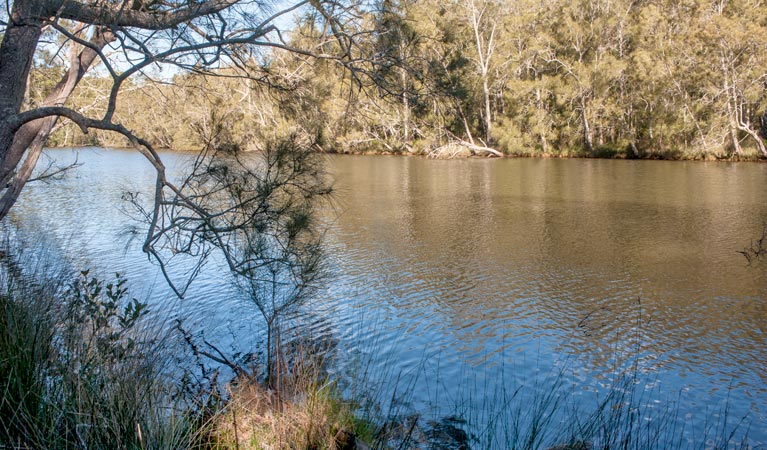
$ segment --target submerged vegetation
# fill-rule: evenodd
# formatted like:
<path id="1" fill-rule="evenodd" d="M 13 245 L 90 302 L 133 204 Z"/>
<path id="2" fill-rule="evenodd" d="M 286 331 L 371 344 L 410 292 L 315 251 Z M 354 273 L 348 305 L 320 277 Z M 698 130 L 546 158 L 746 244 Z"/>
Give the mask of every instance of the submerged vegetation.
<path id="1" fill-rule="evenodd" d="M 264 51 L 247 62 L 246 74 L 232 66 L 177 75 L 162 85 L 147 78 L 135 80 L 121 92 L 116 115 L 129 129 L 138 130 L 157 147 L 184 149 L 210 145 L 227 150 L 250 149 L 278 135 L 300 129 L 316 138 L 316 149 L 332 152 L 382 152 L 438 155 L 491 154 L 494 149 L 512 155 L 693 159 L 754 159 L 766 157 L 763 115 L 767 109 L 767 49 L 764 8 L 753 2 L 660 1 L 650 2 L 587 0 L 568 2 L 462 0 L 384 1 L 354 10 L 360 19 L 347 24 L 345 31 L 353 42 L 349 64 L 314 56 L 345 51 L 325 35 L 329 32 L 317 12 L 300 17 L 289 35 L 287 48 Z M 101 111 L 111 80 L 95 75 L 84 79 L 69 101 L 79 109 Z M 83 135 L 70 123 L 51 135 L 51 145 L 125 145 L 123 138 L 104 131 Z M 35 104 L 62 70 L 54 60 L 39 61 L 28 102 Z"/>

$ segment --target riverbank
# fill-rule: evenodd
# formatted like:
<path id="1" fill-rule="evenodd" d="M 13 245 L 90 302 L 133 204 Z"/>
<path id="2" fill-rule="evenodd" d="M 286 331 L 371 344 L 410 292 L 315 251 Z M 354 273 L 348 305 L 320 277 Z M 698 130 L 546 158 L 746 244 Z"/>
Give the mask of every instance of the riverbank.
<path id="1" fill-rule="evenodd" d="M 378 150 L 361 151 L 357 150 L 325 151 L 324 153 L 346 155 L 374 155 L 397 156 L 416 156 L 436 159 L 495 158 L 532 158 L 555 159 L 611 159 L 634 160 L 647 160 L 729 162 L 767 162 L 767 159 L 756 152 L 750 151 L 746 152 L 742 155 L 719 155 L 708 153 L 697 152 L 693 150 L 679 150 L 673 151 L 633 153 L 630 149 L 622 149 L 604 148 L 591 153 L 579 150 L 556 152 L 543 152 L 533 149 L 525 151 L 504 151 L 499 155 L 488 152 L 474 152 L 469 149 L 459 149 L 452 151 L 437 152 L 429 151 L 400 151 Z"/>
<path id="2" fill-rule="evenodd" d="M 681 150 L 657 152 L 643 152 L 635 154 L 628 148 L 624 149 L 604 148 L 591 153 L 580 150 L 576 150 L 557 152 L 541 152 L 534 149 L 528 150 L 504 151 L 499 154 L 487 152 L 473 152 L 468 149 L 435 153 L 431 150 L 422 149 L 409 151 L 405 149 L 398 151 L 376 149 L 364 150 L 338 149 L 323 149 L 317 148 L 318 153 L 340 155 L 392 156 L 420 157 L 438 159 L 455 159 L 478 158 L 492 159 L 497 158 L 583 159 L 651 160 L 678 161 L 729 162 L 755 162 L 766 163 L 767 159 L 754 151 L 747 151 L 742 155 L 720 155 L 709 153 L 697 152 L 693 150 Z M 199 149 L 178 149 L 162 148 L 159 150 L 177 153 L 198 153 Z M 53 146 L 47 148 L 58 149 L 93 148 L 92 144 L 82 146 Z M 131 147 L 117 146 L 99 146 L 100 148 L 124 150 L 131 150 Z"/>

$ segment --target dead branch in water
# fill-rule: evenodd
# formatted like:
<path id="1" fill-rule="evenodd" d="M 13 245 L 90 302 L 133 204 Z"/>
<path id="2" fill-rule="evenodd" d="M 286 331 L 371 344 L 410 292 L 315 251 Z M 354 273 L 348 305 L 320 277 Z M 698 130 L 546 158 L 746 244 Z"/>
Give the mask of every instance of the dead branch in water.
<path id="1" fill-rule="evenodd" d="M 438 159 L 452 159 L 457 157 L 476 156 L 503 157 L 503 153 L 492 148 L 475 144 L 464 140 L 456 140 L 444 145 L 436 148 L 429 153 L 426 157 Z"/>

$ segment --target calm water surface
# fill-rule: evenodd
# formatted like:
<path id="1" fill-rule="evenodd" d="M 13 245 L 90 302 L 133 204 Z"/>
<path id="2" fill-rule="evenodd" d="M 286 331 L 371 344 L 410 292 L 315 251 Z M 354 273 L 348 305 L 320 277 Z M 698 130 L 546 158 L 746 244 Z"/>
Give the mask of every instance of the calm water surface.
<path id="1" fill-rule="evenodd" d="M 636 363 L 644 402 L 659 407 L 674 405 L 691 440 L 700 434 L 700 424 L 729 404 L 729 414 L 736 419 L 747 415 L 753 444 L 767 442 L 767 261 L 750 266 L 738 251 L 759 235 L 767 215 L 767 164 L 636 161 L 524 159 L 441 161 L 399 157 L 332 157 L 327 160 L 339 194 L 326 213 L 331 226 L 326 240 L 335 278 L 326 291 L 308 307 L 306 332 L 336 341 L 340 373 L 366 373 L 368 385 L 381 388 L 382 398 L 391 398 L 395 386 L 409 393 L 395 402 L 404 411 L 444 416 L 463 411 L 488 409 L 503 390 L 524 386 L 545 386 L 553 378 L 567 386 L 568 403 L 588 404 L 607 391 L 618 373 Z M 158 273 L 127 239 L 124 230 L 128 222 L 120 196 L 124 190 L 144 190 L 152 184 L 151 166 L 133 152 L 97 149 L 79 150 L 82 167 L 64 181 L 29 186 L 11 219 L 22 228 L 43 230 L 78 259 L 74 263 L 125 272 L 138 290 L 209 334 L 229 341 L 233 349 L 258 340 L 261 328 L 257 314 L 231 289 L 228 277 L 211 266 L 184 301 L 172 300 Z M 51 150 L 51 157 L 65 161 L 74 158 L 71 150 Z M 177 165 L 186 156 L 168 153 L 166 159 Z"/>

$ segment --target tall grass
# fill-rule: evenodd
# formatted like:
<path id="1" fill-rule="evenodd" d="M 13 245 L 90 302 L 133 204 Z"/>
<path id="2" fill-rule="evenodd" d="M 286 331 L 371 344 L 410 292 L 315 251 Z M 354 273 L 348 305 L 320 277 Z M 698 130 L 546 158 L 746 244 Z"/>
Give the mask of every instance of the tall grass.
<path id="1" fill-rule="evenodd" d="M 475 386 L 475 389 L 492 389 L 492 394 L 467 392 L 456 401 L 451 412 L 448 406 L 437 413 L 399 408 L 388 408 L 387 413 L 377 417 L 368 413 L 367 420 L 376 426 L 372 434 L 376 448 L 467 450 L 471 449 L 544 450 L 663 450 L 688 449 L 692 450 L 763 449 L 765 444 L 751 442 L 748 437 L 748 418 L 731 416 L 726 402 L 718 411 L 712 410 L 696 423 L 679 419 L 678 401 L 658 401 L 655 391 L 648 392 L 633 372 L 621 374 L 603 394 L 597 394 L 596 403 L 583 402 L 579 389 L 568 383 L 564 370 L 550 375 L 549 379 L 520 386 Z M 388 398 L 380 401 L 392 405 Z"/>
<path id="2" fill-rule="evenodd" d="M 612 368 L 601 376 L 595 389 L 584 390 L 578 374 L 570 371 L 580 367 L 577 361 L 557 361 L 549 372 L 540 357 L 523 363 L 539 368 L 531 379 L 520 379 L 515 366 L 503 366 L 496 371 L 498 379 L 489 379 L 472 364 L 449 361 L 448 375 L 440 374 L 441 354 L 425 348 L 422 360 L 407 372 L 397 372 L 392 361 L 371 361 L 376 358 L 397 357 L 396 343 L 375 341 L 350 368 L 360 377 L 346 389 L 363 406 L 355 412 L 371 426 L 370 441 L 376 448 L 414 449 L 461 449 L 580 450 L 749 449 L 765 448 L 764 443 L 749 440 L 749 418 L 731 414 L 728 402 L 689 414 L 680 407 L 687 402 L 684 392 L 667 392 L 663 389 L 662 374 L 644 369 L 648 358 L 642 341 L 649 339 L 642 327 L 644 321 L 641 305 L 638 301 L 635 310 L 622 320 L 627 322 L 622 344 L 613 349 Z M 372 329 L 379 325 L 367 323 Z M 523 373 L 531 373 L 526 366 Z"/>
<path id="3" fill-rule="evenodd" d="M 61 271 L 42 273 L 39 265 L 31 271 L 9 252 L 3 252 L 0 275 L 0 448 L 88 448 L 111 449 L 190 448 L 194 446 L 195 436 L 186 412 L 179 410 L 176 396 L 178 385 L 168 378 L 170 359 L 165 334 L 140 301 L 128 298 L 124 279 L 118 276 L 110 284 L 100 281 L 83 272 L 73 280 Z"/>
<path id="4" fill-rule="evenodd" d="M 0 254 L 0 449 L 118 449 L 353 448 L 355 420 L 350 406 L 342 400 L 334 381 L 327 378 L 324 354 L 291 342 L 282 353 L 284 363 L 276 365 L 281 389 L 272 391 L 250 376 L 221 381 L 221 363 L 197 360 L 190 336 L 166 326 L 164 318 L 150 313 L 145 304 L 128 295 L 125 279 L 119 275 L 105 283 L 85 271 L 71 277 L 66 271 L 30 262 L 42 260 L 38 252 L 23 262 L 12 249 Z"/>
<path id="5" fill-rule="evenodd" d="M 269 389 L 264 385 L 250 381 L 229 385 L 226 406 L 219 411 L 213 421 L 215 448 L 240 449 L 348 449 L 357 448 L 356 440 L 359 433 L 359 423 L 353 414 L 354 410 L 351 403 L 343 400 L 335 381 L 327 378 L 316 356 L 301 349 L 296 349 L 297 354 L 289 355 L 295 364 L 290 370 L 280 374 L 281 382 L 279 390 Z"/>

